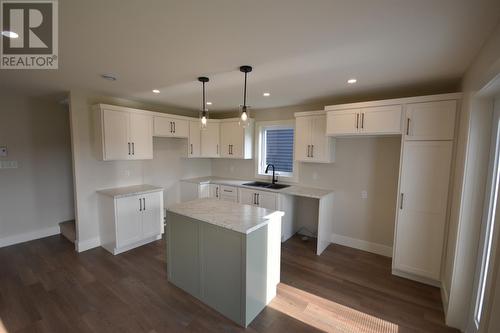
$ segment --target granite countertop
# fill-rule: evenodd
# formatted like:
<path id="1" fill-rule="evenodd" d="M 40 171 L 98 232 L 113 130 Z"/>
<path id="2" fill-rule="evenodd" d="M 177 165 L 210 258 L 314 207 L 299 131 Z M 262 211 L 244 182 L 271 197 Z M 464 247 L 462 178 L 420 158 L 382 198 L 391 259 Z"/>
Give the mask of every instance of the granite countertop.
<path id="1" fill-rule="evenodd" d="M 166 209 L 171 212 L 205 222 L 244 234 L 248 234 L 268 224 L 271 219 L 278 217 L 282 217 L 284 213 L 280 211 L 275 211 L 250 205 L 243 205 L 238 203 L 210 198 L 203 198 L 174 205 Z"/>
<path id="2" fill-rule="evenodd" d="M 281 189 L 277 190 L 273 189 L 269 189 L 242 185 L 245 183 L 251 182 L 256 180 L 244 180 L 227 178 L 208 176 L 206 177 L 202 177 L 187 179 L 182 180 L 182 181 L 200 184 L 214 184 L 234 186 L 248 188 L 261 191 L 266 191 L 304 197 L 319 199 L 329 194 L 335 191 L 330 190 L 292 185 L 286 188 Z"/>
<path id="3" fill-rule="evenodd" d="M 146 184 L 142 184 L 140 185 L 135 185 L 131 186 L 114 188 L 100 190 L 96 191 L 101 194 L 115 198 L 118 198 L 137 195 L 161 191 L 164 188 Z"/>

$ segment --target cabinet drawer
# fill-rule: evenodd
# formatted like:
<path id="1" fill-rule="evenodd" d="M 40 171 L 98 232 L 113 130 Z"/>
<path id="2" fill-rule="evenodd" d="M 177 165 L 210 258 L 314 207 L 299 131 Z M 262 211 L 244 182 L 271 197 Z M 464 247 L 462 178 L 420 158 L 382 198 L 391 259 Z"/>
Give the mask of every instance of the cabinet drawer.
<path id="1" fill-rule="evenodd" d="M 220 187 L 220 196 L 222 200 L 234 201 L 237 202 L 238 196 L 237 192 L 237 188 L 232 186 L 227 186 L 223 185 L 221 186 Z"/>

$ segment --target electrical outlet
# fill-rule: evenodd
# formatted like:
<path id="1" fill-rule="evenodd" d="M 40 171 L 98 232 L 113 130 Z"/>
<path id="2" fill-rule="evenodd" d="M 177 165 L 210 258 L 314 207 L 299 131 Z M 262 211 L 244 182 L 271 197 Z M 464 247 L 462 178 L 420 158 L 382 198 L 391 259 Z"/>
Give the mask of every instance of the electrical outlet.
<path id="1" fill-rule="evenodd" d="M 361 191 L 361 197 L 362 199 L 366 199 L 368 198 L 368 194 L 366 190 L 362 190 L 364 191 Z"/>
<path id="2" fill-rule="evenodd" d="M 6 146 L 1 146 L 0 149 L 0 157 L 7 157 L 8 155 L 8 151 Z"/>

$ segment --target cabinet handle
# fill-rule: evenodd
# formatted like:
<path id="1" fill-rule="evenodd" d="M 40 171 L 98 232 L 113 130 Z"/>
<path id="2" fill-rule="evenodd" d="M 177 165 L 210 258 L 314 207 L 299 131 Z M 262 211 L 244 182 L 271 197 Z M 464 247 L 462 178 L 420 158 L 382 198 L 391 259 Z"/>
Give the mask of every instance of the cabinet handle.
<path id="1" fill-rule="evenodd" d="M 216 192 L 216 198 L 220 197 L 219 196 L 219 187 L 217 187 L 215 188 Z"/>
<path id="2" fill-rule="evenodd" d="M 143 200 L 143 209 L 145 212 L 146 208 L 146 203 L 145 198 L 141 199 Z"/>
<path id="3" fill-rule="evenodd" d="M 364 129 L 364 113 L 362 113 L 361 116 L 361 128 Z"/>
<path id="4" fill-rule="evenodd" d="M 219 144 L 217 144 L 216 147 L 216 153 L 218 156 L 219 152 Z"/>
<path id="5" fill-rule="evenodd" d="M 171 120 L 170 123 L 170 132 L 173 133 L 173 128 Z"/>
<path id="6" fill-rule="evenodd" d="M 307 145 L 307 157 L 310 157 L 310 145 Z"/>
<path id="7" fill-rule="evenodd" d="M 357 113 L 356 116 L 356 129 L 360 128 L 359 127 L 359 113 Z"/>
<path id="8" fill-rule="evenodd" d="M 314 156 L 314 145 L 311 145 L 311 156 L 309 157 L 313 158 Z"/>
<path id="9" fill-rule="evenodd" d="M 410 118 L 407 118 L 407 123 L 406 134 L 408 137 L 410 130 Z"/>
<path id="10" fill-rule="evenodd" d="M 139 203 L 140 207 L 139 211 L 142 211 L 142 201 L 140 197 L 139 199 Z"/>
<path id="11" fill-rule="evenodd" d="M 260 195 L 261 194 L 257 193 L 257 205 L 260 205 Z"/>
<path id="12" fill-rule="evenodd" d="M 136 143 L 132 142 L 132 155 L 135 155 L 135 144 Z"/>
<path id="13" fill-rule="evenodd" d="M 129 141 L 128 146 L 128 155 L 131 155 L 131 145 Z"/>
<path id="14" fill-rule="evenodd" d="M 191 152 L 190 152 L 192 156 L 193 152 L 193 144 L 190 144 L 190 148 Z"/>
<path id="15" fill-rule="evenodd" d="M 173 131 L 175 134 L 176 130 L 176 124 L 177 123 L 173 122 Z"/>
<path id="16" fill-rule="evenodd" d="M 404 209 L 403 208 L 404 194 L 405 193 L 401 193 L 400 196 L 400 210 Z"/>

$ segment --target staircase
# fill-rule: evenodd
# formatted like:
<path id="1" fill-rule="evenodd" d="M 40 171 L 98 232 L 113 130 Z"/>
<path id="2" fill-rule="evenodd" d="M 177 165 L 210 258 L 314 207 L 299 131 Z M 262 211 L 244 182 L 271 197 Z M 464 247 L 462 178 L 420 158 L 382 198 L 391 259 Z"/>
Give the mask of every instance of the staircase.
<path id="1" fill-rule="evenodd" d="M 70 242 L 75 243 L 76 237 L 76 228 L 74 219 L 73 220 L 67 221 L 59 223 L 60 229 L 61 234 L 70 241 Z"/>

